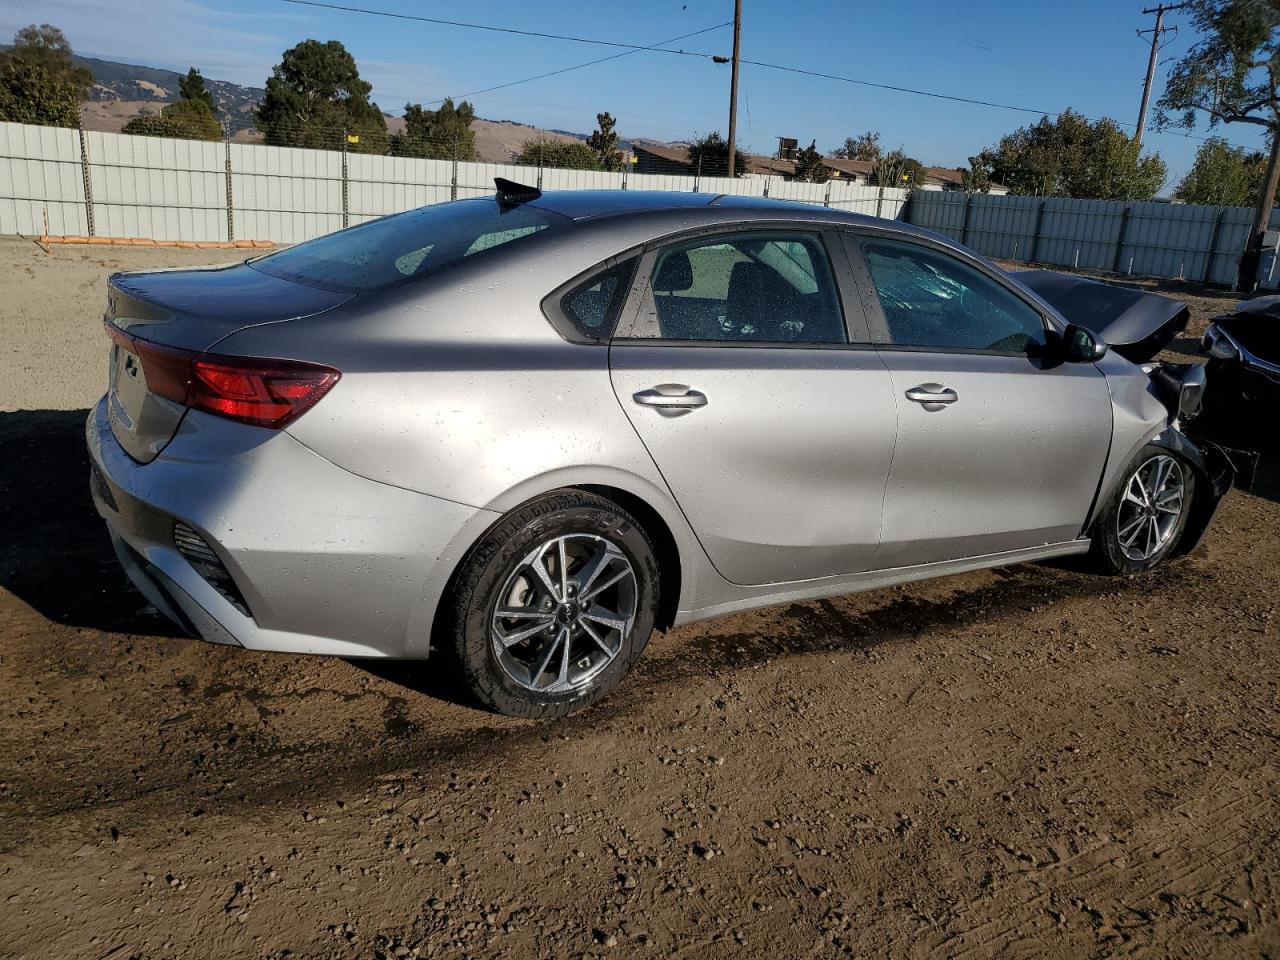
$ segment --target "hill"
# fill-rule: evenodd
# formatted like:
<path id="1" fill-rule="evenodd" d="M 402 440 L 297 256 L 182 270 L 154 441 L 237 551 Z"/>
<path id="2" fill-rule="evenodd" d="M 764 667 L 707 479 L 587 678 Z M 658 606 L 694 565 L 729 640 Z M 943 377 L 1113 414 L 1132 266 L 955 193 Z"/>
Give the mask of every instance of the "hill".
<path id="1" fill-rule="evenodd" d="M 81 105 L 82 123 L 86 129 L 117 133 L 131 118 L 159 112 L 164 105 L 177 99 L 180 74 L 172 70 L 78 56 L 75 61 L 91 70 L 95 80 L 89 99 Z M 584 142 L 588 135 L 564 130 L 545 129 L 509 120 L 475 119 L 477 157 L 484 162 L 510 162 L 526 140 L 540 138 L 563 142 Z M 265 93 L 264 88 L 250 87 L 206 77 L 205 85 L 212 92 L 222 116 L 232 118 L 235 142 L 261 142 L 262 135 L 250 126 L 253 112 Z M 394 133 L 404 130 L 403 118 L 386 115 L 388 131 Z M 629 141 L 620 141 L 620 149 L 629 149 Z"/>

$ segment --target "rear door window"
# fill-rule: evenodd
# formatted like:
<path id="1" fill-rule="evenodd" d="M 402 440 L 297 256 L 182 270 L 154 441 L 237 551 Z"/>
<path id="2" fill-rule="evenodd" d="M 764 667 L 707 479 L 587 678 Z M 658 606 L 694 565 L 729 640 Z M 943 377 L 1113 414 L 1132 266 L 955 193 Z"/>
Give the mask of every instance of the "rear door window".
<path id="1" fill-rule="evenodd" d="M 250 262 L 252 268 L 280 278 L 339 292 L 357 293 L 387 288 L 437 272 L 468 258 L 549 230 L 566 229 L 570 220 L 526 205 L 503 208 L 491 199 L 485 198 L 431 206 L 389 216 L 308 241 Z"/>
<path id="2" fill-rule="evenodd" d="M 783 231 L 721 234 L 672 246 L 658 253 L 647 292 L 651 306 L 644 311 L 630 335 L 677 341 L 741 341 L 761 343 L 833 344 L 847 342 L 843 312 L 823 240 L 819 233 Z"/>

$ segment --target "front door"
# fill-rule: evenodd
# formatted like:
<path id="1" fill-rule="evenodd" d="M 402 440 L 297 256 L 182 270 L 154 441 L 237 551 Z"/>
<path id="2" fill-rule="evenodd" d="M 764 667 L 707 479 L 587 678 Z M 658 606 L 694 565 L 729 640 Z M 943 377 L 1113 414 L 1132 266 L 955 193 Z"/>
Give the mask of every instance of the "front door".
<path id="1" fill-rule="evenodd" d="M 1034 304 L 992 273 L 940 247 L 869 236 L 853 241 L 856 272 L 875 293 L 866 299 L 871 330 L 890 375 L 897 408 L 898 438 L 884 500 L 881 566 L 894 567 L 983 555 L 1077 539 L 1096 493 L 1112 434 L 1112 405 L 1104 375 L 1092 364 L 1067 364 L 1049 360 L 1047 320 Z"/>
<path id="2" fill-rule="evenodd" d="M 835 278 L 828 241 L 821 231 L 796 229 L 720 233 L 678 243 L 647 254 L 639 268 L 649 279 L 631 316 L 624 316 L 609 353 L 614 391 L 717 570 L 732 583 L 757 584 L 803 580 L 876 567 L 883 493 L 894 444 L 894 402 L 885 365 L 865 341 L 858 300 L 845 303 Z"/>

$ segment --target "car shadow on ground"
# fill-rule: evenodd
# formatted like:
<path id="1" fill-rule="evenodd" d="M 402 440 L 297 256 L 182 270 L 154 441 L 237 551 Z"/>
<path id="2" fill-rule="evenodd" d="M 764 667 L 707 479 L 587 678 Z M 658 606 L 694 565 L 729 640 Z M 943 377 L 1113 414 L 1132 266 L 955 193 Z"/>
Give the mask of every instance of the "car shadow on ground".
<path id="1" fill-rule="evenodd" d="M 88 410 L 0 412 L 0 585 L 50 621 L 70 626 L 153 636 L 182 636 L 180 631 L 154 610 L 130 584 L 117 561 L 104 524 L 96 512 L 89 493 L 89 461 L 83 432 Z"/>
<path id="2" fill-rule="evenodd" d="M 117 562 L 102 521 L 93 506 L 88 489 L 88 457 L 82 430 L 88 410 L 0 413 L 0 565 L 0 585 L 53 623 L 144 636 L 180 637 L 184 634 L 154 610 L 128 581 Z M 438 699 L 470 706 L 438 659 L 410 662 L 355 660 L 351 664 L 370 674 Z M 1280 503 L 1280 457 L 1264 459 L 1251 493 Z M 892 605 L 862 625 L 868 635 L 883 637 L 901 628 L 903 611 Z M 1011 582 L 981 590 L 983 605 L 1020 602 L 1020 590 Z M 721 644 L 702 635 L 694 644 L 706 656 L 734 659 L 731 650 L 741 645 L 739 637 L 724 641 L 728 649 L 715 652 Z M 791 605 L 788 617 L 804 621 L 833 609 L 825 603 Z M 1063 573 L 1076 565 L 1062 564 Z M 1055 589 L 1072 589 L 1060 582 Z M 819 629 L 815 637 L 830 636 Z"/>

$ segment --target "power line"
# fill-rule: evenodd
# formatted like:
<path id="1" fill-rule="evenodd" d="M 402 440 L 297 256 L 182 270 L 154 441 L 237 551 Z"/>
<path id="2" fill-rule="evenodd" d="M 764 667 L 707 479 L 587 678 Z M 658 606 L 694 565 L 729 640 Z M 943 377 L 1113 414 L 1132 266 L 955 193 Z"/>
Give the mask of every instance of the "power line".
<path id="1" fill-rule="evenodd" d="M 1060 117 L 1065 111 L 1047 110 L 967 97 L 848 77 L 795 67 L 743 58 L 742 63 L 774 70 L 918 96 L 948 101 L 1033 114 L 1039 116 Z M 1162 132 L 1191 139 L 1204 141 L 1212 138 L 1172 130 Z M 1131 127 L 1135 124 L 1122 121 L 1111 120 L 1119 126 Z M 1101 118 L 1084 117 L 1087 121 L 1097 123 Z"/>
<path id="2" fill-rule="evenodd" d="M 458 99 L 464 99 L 550 77 L 614 60 L 640 52 L 650 51 L 669 52 L 658 49 L 666 45 L 732 25 L 732 20 L 721 23 L 648 46 L 640 47 L 572 66 L 566 67 L 519 80 L 507 82 L 461 95 Z M 424 105 L 443 104 L 445 97 L 437 100 L 427 101 Z"/>
<path id="3" fill-rule="evenodd" d="M 628 43 L 491 25 L 466 22 L 325 2 L 321 0 L 279 0 L 283 2 L 345 12 L 442 25 L 544 39 L 550 39 L 625 49 L 636 52 L 648 50 L 678 55 L 711 59 L 712 54 L 689 51 L 661 49 L 657 46 L 647 46 Z"/>
<path id="4" fill-rule="evenodd" d="M 278 0 L 287 3 L 360 14 L 546 39 L 551 39 L 624 49 L 628 52 L 659 52 L 715 60 L 717 55 L 702 52 L 664 49 L 664 43 L 644 45 L 459 21 L 354 6 L 317 0 Z M 1042 116 L 1060 117 L 1064 111 L 1047 110 L 860 79 L 792 66 L 742 58 L 740 63 L 788 73 L 946 101 Z M 613 56 L 463 95 L 473 96 L 555 75 L 617 58 Z M 1167 129 L 1164 133 L 1205 142 L 1212 138 Z M 703 29 L 666 42 L 671 43 L 720 28 L 728 23 Z M 1132 127 L 1132 123 L 1113 121 L 1121 126 Z M 1098 122 L 1100 118 L 1084 117 L 1090 122 Z M 443 99 L 429 102 L 442 103 Z"/>

